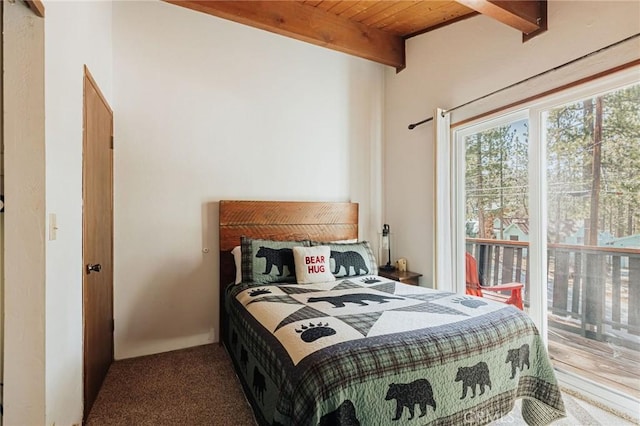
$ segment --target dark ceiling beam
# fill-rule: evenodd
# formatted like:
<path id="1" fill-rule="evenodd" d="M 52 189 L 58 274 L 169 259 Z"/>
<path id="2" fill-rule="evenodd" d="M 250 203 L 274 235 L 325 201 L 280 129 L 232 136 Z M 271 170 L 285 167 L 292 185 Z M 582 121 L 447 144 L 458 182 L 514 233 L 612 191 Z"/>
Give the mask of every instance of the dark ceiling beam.
<path id="1" fill-rule="evenodd" d="M 43 3 L 39 0 L 25 0 L 25 2 L 30 9 L 39 17 L 40 17 L 44 18 L 45 14 L 45 8 Z"/>
<path id="2" fill-rule="evenodd" d="M 512 1 L 504 0 L 456 0 L 457 2 L 474 10 L 484 15 L 492 17 L 500 22 L 516 29 L 527 35 L 546 29 L 546 16 L 547 0 L 541 0 Z"/>
<path id="3" fill-rule="evenodd" d="M 302 3 L 290 1 L 212 1 L 164 0 L 170 3 L 261 29 L 360 57 L 394 67 L 398 70 L 405 68 L 405 46 L 403 38 L 343 18 L 315 7 L 306 6 Z"/>

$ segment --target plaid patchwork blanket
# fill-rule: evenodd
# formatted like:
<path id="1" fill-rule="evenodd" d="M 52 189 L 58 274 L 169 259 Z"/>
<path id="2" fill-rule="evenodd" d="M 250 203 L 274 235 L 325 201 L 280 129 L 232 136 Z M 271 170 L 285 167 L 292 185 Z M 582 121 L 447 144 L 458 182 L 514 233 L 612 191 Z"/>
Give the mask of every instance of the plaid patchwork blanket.
<path id="1" fill-rule="evenodd" d="M 487 424 L 511 412 L 516 398 L 523 398 L 522 415 L 528 424 L 548 424 L 565 415 L 562 398 L 545 348 L 536 328 L 528 316 L 514 307 L 479 298 L 407 285 L 376 276 L 363 276 L 331 282 L 310 284 L 246 285 L 229 286 L 225 303 L 227 318 L 224 341 L 259 423 L 265 425 L 362 425 Z"/>

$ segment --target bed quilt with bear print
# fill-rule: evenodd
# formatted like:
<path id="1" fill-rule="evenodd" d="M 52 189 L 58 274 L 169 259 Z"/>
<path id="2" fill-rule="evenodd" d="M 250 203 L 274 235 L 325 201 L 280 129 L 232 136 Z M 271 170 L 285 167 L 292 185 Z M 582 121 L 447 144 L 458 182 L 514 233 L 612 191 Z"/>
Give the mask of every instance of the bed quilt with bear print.
<path id="1" fill-rule="evenodd" d="M 487 424 L 509 414 L 516 399 L 523 398 L 522 416 L 530 424 L 548 424 L 565 415 L 562 398 L 545 348 L 536 328 L 528 316 L 514 307 L 479 298 L 407 285 L 377 276 L 361 276 L 326 283 L 262 285 L 242 284 L 228 288 L 225 304 L 228 317 L 224 337 L 225 343 L 259 423 L 267 425 L 364 425 Z"/>

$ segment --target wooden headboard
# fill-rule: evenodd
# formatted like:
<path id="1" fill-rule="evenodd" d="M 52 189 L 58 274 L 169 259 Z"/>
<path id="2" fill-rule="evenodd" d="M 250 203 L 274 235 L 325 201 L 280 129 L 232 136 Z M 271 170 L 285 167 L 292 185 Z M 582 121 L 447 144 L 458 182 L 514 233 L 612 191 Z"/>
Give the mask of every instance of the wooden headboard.
<path id="1" fill-rule="evenodd" d="M 231 250 L 240 244 L 241 236 L 274 240 L 299 240 L 308 239 L 318 241 L 332 241 L 358 238 L 358 204 L 346 202 L 235 201 L 231 200 L 220 200 L 219 208 L 220 302 L 221 328 L 224 323 L 224 293 L 226 286 L 235 279 L 235 267 Z"/>

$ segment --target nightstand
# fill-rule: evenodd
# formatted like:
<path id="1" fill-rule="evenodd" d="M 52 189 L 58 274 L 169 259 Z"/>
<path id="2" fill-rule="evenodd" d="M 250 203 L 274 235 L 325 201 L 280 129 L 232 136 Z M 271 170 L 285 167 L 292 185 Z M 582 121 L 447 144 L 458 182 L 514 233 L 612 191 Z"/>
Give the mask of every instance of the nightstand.
<path id="1" fill-rule="evenodd" d="M 406 284 L 415 285 L 419 285 L 419 277 L 423 276 L 421 274 L 409 271 L 399 271 L 396 269 L 391 271 L 378 270 L 378 275 L 383 277 L 401 282 Z"/>

